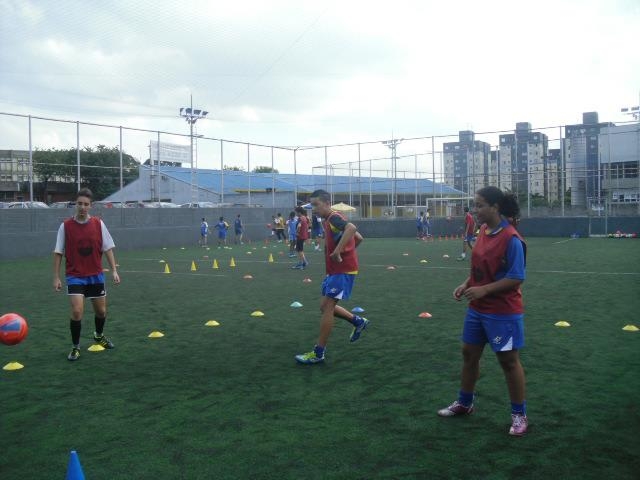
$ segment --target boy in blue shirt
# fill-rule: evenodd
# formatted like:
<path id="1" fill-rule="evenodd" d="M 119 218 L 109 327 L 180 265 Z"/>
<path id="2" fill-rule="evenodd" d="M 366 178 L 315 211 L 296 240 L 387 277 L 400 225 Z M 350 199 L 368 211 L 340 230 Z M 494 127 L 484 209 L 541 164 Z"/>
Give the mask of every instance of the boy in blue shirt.
<path id="1" fill-rule="evenodd" d="M 296 256 L 295 250 L 297 234 L 298 219 L 293 211 L 289 213 L 289 217 L 286 223 L 288 233 L 289 249 L 289 257 L 292 258 Z"/>
<path id="2" fill-rule="evenodd" d="M 215 226 L 216 229 L 218 229 L 218 249 L 222 245 L 226 246 L 226 239 L 227 227 L 228 229 L 226 222 L 224 221 L 224 217 L 220 216 L 222 217 L 219 217 L 219 221 Z"/>
<path id="3" fill-rule="evenodd" d="M 240 213 L 239 213 L 234 221 L 234 230 L 235 236 L 234 243 L 240 243 L 240 245 L 243 245 L 243 226 Z"/>

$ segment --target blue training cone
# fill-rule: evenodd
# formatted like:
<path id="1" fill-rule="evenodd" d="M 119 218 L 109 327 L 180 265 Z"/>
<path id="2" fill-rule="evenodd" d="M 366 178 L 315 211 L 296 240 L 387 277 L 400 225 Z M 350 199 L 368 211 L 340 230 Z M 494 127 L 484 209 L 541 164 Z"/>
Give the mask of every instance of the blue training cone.
<path id="1" fill-rule="evenodd" d="M 363 313 L 366 311 L 361 307 L 357 306 L 353 308 L 351 312 L 356 314 L 359 313 Z"/>
<path id="2" fill-rule="evenodd" d="M 76 451 L 71 451 L 68 466 L 66 475 L 65 480 L 86 480 L 80 464 L 79 458 Z"/>

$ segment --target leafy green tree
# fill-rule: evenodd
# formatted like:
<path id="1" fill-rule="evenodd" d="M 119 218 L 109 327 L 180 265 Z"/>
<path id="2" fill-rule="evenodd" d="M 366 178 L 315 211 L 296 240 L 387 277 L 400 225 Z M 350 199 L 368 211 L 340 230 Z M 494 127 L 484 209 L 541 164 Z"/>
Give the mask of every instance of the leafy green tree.
<path id="1" fill-rule="evenodd" d="M 95 149 L 87 146 L 80 151 L 80 182 L 82 186 L 90 188 L 94 195 L 94 200 L 100 200 L 117 191 L 120 187 L 120 156 L 118 147 L 107 147 L 99 144 Z M 72 183 L 77 181 L 77 153 L 75 149 L 59 150 L 55 149 L 39 150 L 34 152 L 34 176 L 39 188 L 42 193 L 41 198 L 47 198 L 47 192 L 52 182 Z M 123 153 L 123 185 L 130 183 L 138 178 L 138 162 L 130 155 Z"/>
<path id="2" fill-rule="evenodd" d="M 280 172 L 276 169 L 271 167 L 265 166 L 256 166 L 252 171 L 255 173 L 278 173 Z"/>

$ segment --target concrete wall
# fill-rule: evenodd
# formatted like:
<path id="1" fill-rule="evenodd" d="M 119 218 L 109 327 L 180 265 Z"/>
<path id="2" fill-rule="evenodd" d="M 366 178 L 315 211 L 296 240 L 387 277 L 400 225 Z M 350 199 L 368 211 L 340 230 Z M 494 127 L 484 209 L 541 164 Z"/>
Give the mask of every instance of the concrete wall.
<path id="1" fill-rule="evenodd" d="M 113 236 L 118 249 L 130 250 L 168 246 L 184 246 L 198 244 L 200 219 L 204 216 L 210 224 L 215 224 L 222 214 L 230 225 L 239 213 L 245 225 L 246 237 L 251 240 L 261 242 L 270 235 L 270 230 L 266 227 L 277 210 L 267 209 L 250 209 L 245 207 L 217 209 L 146 209 L 142 208 L 122 209 L 95 209 L 92 213 L 102 217 Z M 55 244 L 56 231 L 62 221 L 72 215 L 72 209 L 36 209 L 30 210 L 13 209 L 0 211 L 0 259 L 9 259 L 46 256 L 51 254 Z M 608 217 L 605 231 L 605 217 L 564 217 L 560 218 L 530 218 L 522 220 L 519 229 L 525 237 L 543 236 L 568 237 L 574 233 L 584 236 L 617 231 L 640 233 L 640 217 Z M 358 219 L 353 221 L 365 237 L 400 237 L 413 238 L 416 232 L 414 220 Z M 454 235 L 462 232 L 463 218 L 443 219 L 432 219 L 432 230 L 435 235 Z M 231 227 L 227 238 L 233 239 L 233 231 Z M 215 231 L 209 240 L 215 242 Z M 283 216 L 287 216 L 288 211 L 282 210 Z"/>

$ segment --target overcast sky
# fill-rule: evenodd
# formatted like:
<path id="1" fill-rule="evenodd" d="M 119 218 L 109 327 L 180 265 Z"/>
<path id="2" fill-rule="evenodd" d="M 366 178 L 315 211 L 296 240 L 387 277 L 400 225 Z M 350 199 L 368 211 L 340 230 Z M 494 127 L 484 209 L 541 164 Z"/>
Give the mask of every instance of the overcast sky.
<path id="1" fill-rule="evenodd" d="M 639 0 L 443 1 L 204 1 L 54 1 L 0 0 L 0 111 L 187 133 L 189 128 L 177 113 L 193 93 L 194 106 L 210 111 L 208 120 L 197 123 L 199 135 L 273 145 L 318 145 L 447 134 L 470 128 L 478 132 L 512 129 L 517 121 L 528 121 L 538 127 L 579 123 L 583 111 L 599 111 L 601 121 L 623 121 L 619 108 L 638 104 L 640 89 L 640 57 L 638 53 L 640 12 Z M 75 147 L 75 126 L 34 121 L 34 148 Z M 27 120 L 0 116 L 0 148 L 27 149 Z M 118 145 L 117 131 L 81 127 L 82 145 Z M 143 160 L 152 134 L 125 134 L 125 150 Z M 219 143 L 201 141 L 199 165 L 209 167 L 219 166 Z M 404 142 L 397 154 L 421 153 L 430 148 L 430 142 Z M 358 159 L 353 149 L 332 149 L 329 161 Z M 301 170 L 323 161 L 323 154 L 299 154 Z M 225 163 L 245 162 L 246 150 L 225 149 Z M 276 165 L 285 171 L 292 155 L 276 153 Z M 265 164 L 270 153 L 259 150 L 251 164 Z M 385 153 L 379 144 L 363 153 L 363 159 Z M 494 143 L 495 136 L 482 137 Z"/>

